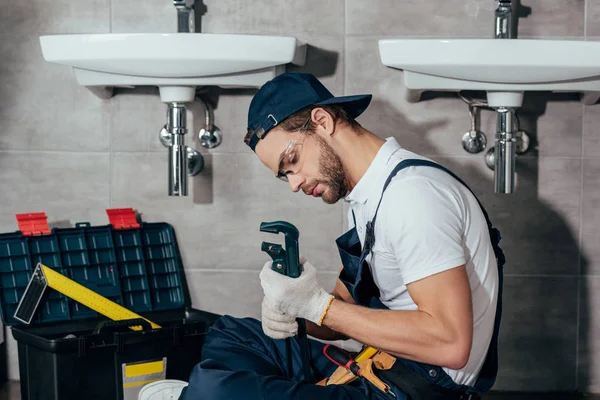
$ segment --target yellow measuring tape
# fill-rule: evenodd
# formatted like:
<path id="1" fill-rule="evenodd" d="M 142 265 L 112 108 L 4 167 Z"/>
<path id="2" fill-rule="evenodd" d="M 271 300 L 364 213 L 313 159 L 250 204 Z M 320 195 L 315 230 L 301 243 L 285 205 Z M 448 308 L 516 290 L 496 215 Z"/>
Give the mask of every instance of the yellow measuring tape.
<path id="1" fill-rule="evenodd" d="M 355 361 L 358 362 L 367 359 L 369 359 L 375 355 L 378 351 L 377 349 L 370 346 L 366 346 L 355 358 Z"/>
<path id="2" fill-rule="evenodd" d="M 15 318 L 25 323 L 29 324 L 33 318 L 41 300 L 47 288 L 49 287 L 103 315 L 113 320 L 121 320 L 141 318 L 149 322 L 153 329 L 162 328 L 159 325 L 104 297 L 84 286 L 52 269 L 40 263 L 38 263 L 15 312 Z M 142 326 L 131 326 L 131 330 L 142 330 Z"/>

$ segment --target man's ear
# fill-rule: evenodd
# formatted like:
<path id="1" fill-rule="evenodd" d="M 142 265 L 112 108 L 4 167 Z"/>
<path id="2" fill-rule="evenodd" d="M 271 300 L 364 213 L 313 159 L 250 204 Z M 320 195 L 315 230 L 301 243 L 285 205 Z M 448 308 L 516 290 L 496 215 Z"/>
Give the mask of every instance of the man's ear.
<path id="1" fill-rule="evenodd" d="M 324 109 L 319 107 L 313 109 L 311 113 L 312 120 L 316 127 L 315 131 L 323 138 L 327 140 L 335 131 L 335 122 L 331 114 Z"/>

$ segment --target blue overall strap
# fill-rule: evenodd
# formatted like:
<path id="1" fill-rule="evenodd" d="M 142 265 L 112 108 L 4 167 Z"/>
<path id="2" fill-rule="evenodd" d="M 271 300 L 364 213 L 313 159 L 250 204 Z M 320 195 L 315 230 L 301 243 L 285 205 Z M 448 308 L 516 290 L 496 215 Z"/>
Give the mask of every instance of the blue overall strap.
<path id="1" fill-rule="evenodd" d="M 488 349 L 487 357 L 479 373 L 479 377 L 474 386 L 477 391 L 484 392 L 489 391 L 495 382 L 498 366 L 498 359 L 497 344 L 502 311 L 502 303 L 501 299 L 503 287 L 503 267 L 505 263 L 505 257 L 503 252 L 499 245 L 501 238 L 500 232 L 493 227 L 489 217 L 485 209 L 477 197 L 465 182 L 448 169 L 432 161 L 419 159 L 408 159 L 400 162 L 396 166 L 385 182 L 380 199 L 375 212 L 372 222 L 366 228 L 374 232 L 374 226 L 378 210 L 385 191 L 391 181 L 399 171 L 405 168 L 413 166 L 427 166 L 439 169 L 448 173 L 467 188 L 473 195 L 477 201 L 485 217 L 487 223 L 491 241 L 497 262 L 499 281 L 499 286 L 495 320 L 492 339 Z M 366 244 L 372 249 L 374 242 L 374 235 L 371 235 L 370 243 Z"/>
<path id="2" fill-rule="evenodd" d="M 382 195 L 379 200 L 372 222 L 374 226 L 379 207 L 383 197 L 383 193 L 391 181 L 399 171 L 405 168 L 413 166 L 430 166 L 445 171 L 466 187 L 473 195 L 477 201 L 485 217 L 491 237 L 491 241 L 494 248 L 495 254 L 498 260 L 498 264 L 504 265 L 505 259 L 503 252 L 498 246 L 501 238 L 500 233 L 497 229 L 493 227 L 487 212 L 477 197 L 465 182 L 452 172 L 446 168 L 438 164 L 431 161 L 419 159 L 407 159 L 400 162 L 389 175 L 385 183 L 382 191 Z"/>

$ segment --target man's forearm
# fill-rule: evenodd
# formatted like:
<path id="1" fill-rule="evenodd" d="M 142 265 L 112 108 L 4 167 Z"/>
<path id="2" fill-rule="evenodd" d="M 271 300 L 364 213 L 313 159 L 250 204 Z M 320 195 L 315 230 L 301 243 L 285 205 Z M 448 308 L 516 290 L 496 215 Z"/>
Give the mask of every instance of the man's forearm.
<path id="1" fill-rule="evenodd" d="M 307 334 L 314 337 L 319 339 L 331 341 L 340 340 L 344 340 L 348 339 L 348 337 L 323 325 L 319 326 L 312 322 L 307 320 L 306 323 L 307 330 Z"/>
<path id="2" fill-rule="evenodd" d="M 324 325 L 320 326 L 312 322 L 307 320 L 306 322 L 307 330 L 308 335 L 324 340 L 332 341 L 339 340 L 346 340 L 349 338 L 347 336 L 328 327 Z M 337 300 L 349 303 L 353 301 L 349 293 L 346 292 L 342 284 L 338 281 L 335 288 L 331 293 Z"/>
<path id="3" fill-rule="evenodd" d="M 336 299 L 332 303 L 323 321 L 323 325 L 348 337 L 381 350 L 404 358 L 431 364 L 457 369 L 462 368 L 466 362 L 464 358 L 464 346 L 457 346 L 457 338 L 450 332 L 445 332 L 444 326 L 437 321 L 428 313 L 421 311 L 377 310 L 345 303 Z"/>

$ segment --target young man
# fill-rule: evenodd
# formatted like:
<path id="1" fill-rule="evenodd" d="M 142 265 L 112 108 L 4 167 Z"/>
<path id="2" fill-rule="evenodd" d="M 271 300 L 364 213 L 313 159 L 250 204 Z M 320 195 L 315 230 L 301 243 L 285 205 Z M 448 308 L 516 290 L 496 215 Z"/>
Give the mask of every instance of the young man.
<path id="1" fill-rule="evenodd" d="M 343 266 L 334 291 L 327 294 L 317 279 L 316 269 L 311 261 L 303 260 L 303 272 L 299 278 L 289 278 L 273 271 L 271 261 L 265 264 L 260 274 L 263 291 L 262 321 L 223 317 L 211 328 L 202 355 L 202 361 L 192 372 L 189 382 L 160 382 L 144 388 L 147 394 L 161 393 L 166 397 L 139 397 L 150 400 L 165 398 L 198 399 L 365 399 L 369 398 L 426 399 L 471 399 L 490 389 L 495 380 L 497 367 L 497 340 L 501 309 L 502 269 L 504 257 L 498 245 L 500 235 L 491 225 L 486 212 L 466 185 L 449 171 L 430 160 L 402 148 L 394 138 L 381 139 L 354 121 L 370 104 L 371 95 L 335 97 L 311 74 L 285 73 L 266 83 L 255 96 L 250 106 L 245 142 L 275 176 L 288 183 L 293 191 L 320 198 L 330 205 L 344 199 L 349 205 L 349 231 L 336 240 Z M 363 377 L 343 385 L 315 385 L 338 367 L 322 354 L 324 343 L 310 339 L 311 375 L 309 382 L 303 381 L 299 342 L 292 339 L 294 372 L 288 374 L 284 339 L 293 337 L 298 329 L 297 318 L 306 320 L 309 335 L 326 340 L 350 338 L 394 357 L 392 369 L 375 372 L 392 390 L 385 394 Z"/>

